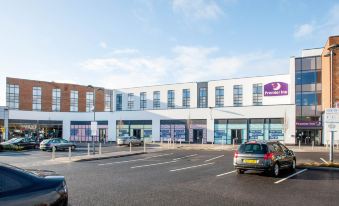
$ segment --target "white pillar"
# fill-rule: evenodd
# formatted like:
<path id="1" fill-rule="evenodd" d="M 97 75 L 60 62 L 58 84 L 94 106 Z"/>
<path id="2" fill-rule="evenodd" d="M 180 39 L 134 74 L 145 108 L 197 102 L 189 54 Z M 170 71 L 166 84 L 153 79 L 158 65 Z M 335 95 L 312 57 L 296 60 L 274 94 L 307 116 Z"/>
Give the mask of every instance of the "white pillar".
<path id="1" fill-rule="evenodd" d="M 160 141 L 160 119 L 156 118 L 153 118 L 152 121 L 152 137 L 154 141 Z"/>
<path id="2" fill-rule="evenodd" d="M 210 142 L 214 141 L 214 119 L 207 118 L 207 141 Z"/>

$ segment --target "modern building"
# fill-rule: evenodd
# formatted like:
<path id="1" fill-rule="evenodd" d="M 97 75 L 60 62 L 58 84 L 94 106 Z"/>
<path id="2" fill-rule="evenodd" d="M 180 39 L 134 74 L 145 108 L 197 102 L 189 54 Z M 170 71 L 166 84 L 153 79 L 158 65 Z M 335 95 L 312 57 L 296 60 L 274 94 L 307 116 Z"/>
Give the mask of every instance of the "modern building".
<path id="1" fill-rule="evenodd" d="M 241 78 L 184 83 L 117 89 L 107 89 L 98 87 L 11 78 L 7 78 L 8 133 L 9 138 L 16 136 L 49 137 L 61 137 L 74 141 L 91 141 L 91 121 L 98 121 L 98 128 L 96 141 L 115 141 L 118 136 L 125 135 L 133 135 L 149 141 L 162 141 L 173 140 L 194 143 L 200 143 L 233 144 L 255 139 L 269 140 L 273 139 L 282 141 L 288 144 L 294 144 L 300 141 L 304 144 L 309 144 L 313 141 L 318 145 L 326 143 L 328 136 L 328 131 L 324 128 L 323 117 L 325 109 L 339 104 L 339 56 L 334 56 L 331 61 L 327 55 L 328 49 L 339 41 L 339 36 L 330 37 L 324 48 L 302 50 L 301 57 L 291 57 L 290 62 L 290 70 L 288 74 L 267 76 Z M 5 122 L 0 120 L 5 128 Z"/>

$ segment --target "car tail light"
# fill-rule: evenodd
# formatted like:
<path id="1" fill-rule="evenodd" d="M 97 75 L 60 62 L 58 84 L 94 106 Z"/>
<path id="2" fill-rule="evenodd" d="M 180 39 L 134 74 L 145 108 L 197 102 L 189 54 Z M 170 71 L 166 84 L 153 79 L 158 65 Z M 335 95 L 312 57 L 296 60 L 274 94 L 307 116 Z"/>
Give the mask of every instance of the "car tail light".
<path id="1" fill-rule="evenodd" d="M 234 156 L 234 158 L 237 158 L 238 156 L 238 151 L 235 151 Z"/>
<path id="2" fill-rule="evenodd" d="M 264 160 L 273 160 L 274 158 L 274 153 L 270 152 L 271 153 L 266 153 L 264 156 Z"/>

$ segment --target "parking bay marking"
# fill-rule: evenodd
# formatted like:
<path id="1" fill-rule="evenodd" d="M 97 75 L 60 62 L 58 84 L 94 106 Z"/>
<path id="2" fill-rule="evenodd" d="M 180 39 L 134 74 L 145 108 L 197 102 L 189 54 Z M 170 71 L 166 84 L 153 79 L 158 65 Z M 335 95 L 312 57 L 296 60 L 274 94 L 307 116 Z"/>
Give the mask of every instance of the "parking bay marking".
<path id="1" fill-rule="evenodd" d="M 174 153 L 169 153 L 171 154 L 165 154 L 153 156 L 140 159 L 136 159 L 123 161 L 115 162 L 106 163 L 98 164 L 98 166 L 102 166 L 107 165 L 117 164 L 131 162 L 146 160 L 153 158 L 159 157 L 172 155 Z"/>
<path id="2" fill-rule="evenodd" d="M 209 163 L 198 165 L 196 165 L 188 167 L 176 169 L 170 170 L 170 172 L 179 171 L 188 169 L 200 167 L 208 165 L 214 164 L 214 162 L 210 163 Z"/>
<path id="3" fill-rule="evenodd" d="M 274 182 L 274 184 L 277 184 L 282 182 L 294 176 L 304 172 L 308 170 L 307 169 L 303 169 L 303 170 L 297 172 L 289 176 L 278 181 Z"/>
<path id="4" fill-rule="evenodd" d="M 225 155 L 221 155 L 207 160 L 204 161 L 207 162 L 220 158 L 224 156 Z"/>
<path id="5" fill-rule="evenodd" d="M 234 170 L 229 172 L 228 172 L 217 175 L 215 176 L 218 177 L 230 174 L 236 172 L 236 170 Z"/>
<path id="6" fill-rule="evenodd" d="M 321 160 L 327 164 L 329 163 L 325 160 L 326 159 L 321 158 L 319 159 Z"/>
<path id="7" fill-rule="evenodd" d="M 192 154 L 194 155 L 190 155 L 178 158 L 172 159 L 174 160 L 178 160 L 183 159 L 189 157 L 197 156 L 199 154 Z"/>
<path id="8" fill-rule="evenodd" d="M 131 169 L 139 168 L 146 167 L 154 166 L 159 165 L 168 164 L 173 163 L 178 161 L 176 161 L 172 160 L 174 161 L 164 162 L 157 163 L 145 165 L 140 165 L 131 167 Z"/>

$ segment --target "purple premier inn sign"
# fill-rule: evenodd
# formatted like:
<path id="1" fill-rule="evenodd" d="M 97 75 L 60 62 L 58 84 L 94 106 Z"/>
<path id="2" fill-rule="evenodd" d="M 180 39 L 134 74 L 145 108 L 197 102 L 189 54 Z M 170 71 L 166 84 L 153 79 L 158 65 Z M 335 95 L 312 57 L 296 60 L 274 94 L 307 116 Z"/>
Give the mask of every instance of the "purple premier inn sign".
<path id="1" fill-rule="evenodd" d="M 264 87 L 264 96 L 281 96 L 288 95 L 288 84 L 283 82 L 270 82 L 272 83 L 265 84 Z"/>

